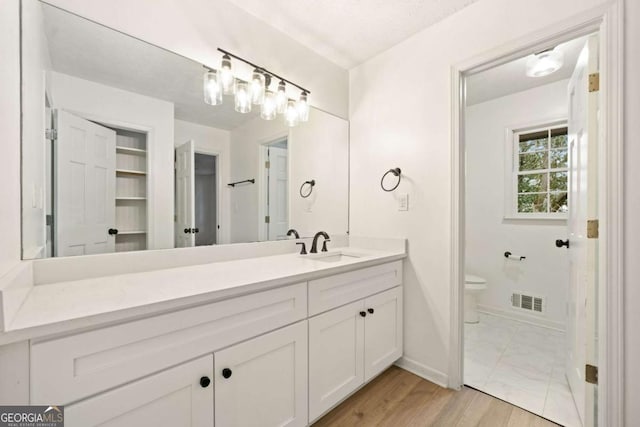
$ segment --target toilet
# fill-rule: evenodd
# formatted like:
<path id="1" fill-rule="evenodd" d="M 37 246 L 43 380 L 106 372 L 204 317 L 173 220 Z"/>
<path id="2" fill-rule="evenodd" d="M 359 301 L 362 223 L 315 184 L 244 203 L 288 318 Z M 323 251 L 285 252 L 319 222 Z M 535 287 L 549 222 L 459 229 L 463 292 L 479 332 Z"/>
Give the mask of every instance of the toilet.
<path id="1" fill-rule="evenodd" d="M 487 286 L 486 281 L 484 278 L 470 274 L 465 274 L 465 294 L 464 303 L 465 307 L 464 312 L 464 323 L 478 323 L 479 321 L 477 307 L 477 298 L 480 293 L 485 290 Z"/>

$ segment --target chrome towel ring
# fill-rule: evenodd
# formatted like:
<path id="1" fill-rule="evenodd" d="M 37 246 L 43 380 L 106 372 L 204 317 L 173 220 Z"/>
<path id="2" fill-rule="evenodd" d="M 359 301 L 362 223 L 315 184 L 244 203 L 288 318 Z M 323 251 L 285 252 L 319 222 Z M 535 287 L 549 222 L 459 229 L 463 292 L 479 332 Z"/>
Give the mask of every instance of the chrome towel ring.
<path id="1" fill-rule="evenodd" d="M 380 183 L 382 189 L 387 192 L 390 192 L 396 189 L 399 185 L 401 181 L 401 169 L 397 167 L 396 168 L 390 169 L 382 176 Z M 392 187 L 387 189 L 384 185 L 384 181 L 388 174 L 392 174 L 396 177 L 398 178 L 396 184 Z"/>
<path id="2" fill-rule="evenodd" d="M 302 198 L 306 198 L 310 196 L 316 183 L 315 180 L 308 180 L 310 181 L 305 181 L 301 186 L 299 191 L 300 195 Z M 305 186 L 306 185 L 310 186 L 308 192 L 304 193 L 303 190 Z"/>

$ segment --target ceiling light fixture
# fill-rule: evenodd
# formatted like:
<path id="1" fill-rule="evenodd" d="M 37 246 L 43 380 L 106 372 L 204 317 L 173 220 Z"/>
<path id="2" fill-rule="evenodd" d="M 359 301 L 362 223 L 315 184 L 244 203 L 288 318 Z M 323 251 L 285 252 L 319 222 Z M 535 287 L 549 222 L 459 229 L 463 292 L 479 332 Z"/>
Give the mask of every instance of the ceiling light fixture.
<path id="1" fill-rule="evenodd" d="M 526 69 L 526 75 L 534 78 L 547 76 L 559 70 L 563 65 L 564 58 L 562 52 L 554 49 L 550 49 L 545 51 L 534 54 L 527 60 Z"/>
<path id="2" fill-rule="evenodd" d="M 310 91 L 258 65 L 222 49 L 218 48 L 223 54 L 220 70 L 215 70 L 205 66 L 206 70 L 204 78 L 204 99 L 207 104 L 218 105 L 224 101 L 222 95 L 235 95 L 235 110 L 241 113 L 249 113 L 254 105 L 260 105 L 260 116 L 266 120 L 273 120 L 279 114 L 283 114 L 286 124 L 290 126 L 295 126 L 300 122 L 308 121 L 310 108 L 309 99 Z M 232 71 L 231 58 L 241 61 L 253 67 L 252 77 L 249 81 L 235 77 Z M 288 97 L 286 83 L 300 90 L 300 95 L 297 102 Z M 276 93 L 269 89 L 271 78 L 277 78 L 279 81 Z"/>

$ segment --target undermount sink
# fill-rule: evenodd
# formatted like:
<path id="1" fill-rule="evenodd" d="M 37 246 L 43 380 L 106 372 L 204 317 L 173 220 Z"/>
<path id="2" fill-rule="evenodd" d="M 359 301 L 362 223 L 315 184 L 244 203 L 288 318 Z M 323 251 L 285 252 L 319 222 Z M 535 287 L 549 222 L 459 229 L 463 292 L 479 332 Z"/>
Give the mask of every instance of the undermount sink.
<path id="1" fill-rule="evenodd" d="M 316 261 L 327 262 L 336 262 L 356 259 L 361 257 L 361 255 L 352 253 L 338 252 L 324 252 L 326 253 L 311 254 L 308 256 Z"/>

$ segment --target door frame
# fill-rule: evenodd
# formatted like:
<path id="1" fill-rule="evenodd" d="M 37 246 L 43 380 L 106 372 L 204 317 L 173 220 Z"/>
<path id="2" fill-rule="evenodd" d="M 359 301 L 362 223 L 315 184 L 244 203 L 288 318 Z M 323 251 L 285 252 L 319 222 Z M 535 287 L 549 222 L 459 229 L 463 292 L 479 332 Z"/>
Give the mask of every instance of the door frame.
<path id="1" fill-rule="evenodd" d="M 452 236 L 451 259 L 451 315 L 449 373 L 448 387 L 458 389 L 463 385 L 464 342 L 463 337 L 464 320 L 465 214 L 465 135 L 464 130 L 465 76 L 488 69 L 528 54 L 534 53 L 562 42 L 598 31 L 600 38 L 601 77 L 600 81 L 601 103 L 598 156 L 599 156 L 598 177 L 600 234 L 599 238 L 598 281 L 602 290 L 606 283 L 606 292 L 599 292 L 598 305 L 598 350 L 599 356 L 598 425 L 621 425 L 623 413 L 623 310 L 622 289 L 623 255 L 622 189 L 623 163 L 623 24 L 622 1 L 601 6 L 508 43 L 495 49 L 452 66 L 451 71 L 452 145 L 451 232 Z"/>
<path id="2" fill-rule="evenodd" d="M 216 234 L 216 245 L 222 244 L 220 241 L 220 226 L 222 222 L 220 204 L 222 189 L 222 183 L 220 169 L 222 162 L 221 158 L 223 155 L 221 151 L 206 149 L 201 149 L 194 146 L 194 155 L 198 154 L 211 156 L 215 158 L 215 176 L 216 199 L 216 226 L 215 230 Z"/>
<path id="3" fill-rule="evenodd" d="M 289 130 L 277 133 L 267 138 L 261 138 L 258 142 L 258 172 L 255 177 L 258 191 L 258 241 L 268 241 L 268 232 L 264 222 L 264 218 L 267 214 L 266 205 L 266 195 L 268 192 L 267 184 L 265 181 L 264 164 L 267 158 L 267 150 L 268 146 L 283 139 L 287 139 L 287 171 L 289 183 L 291 182 L 291 172 L 290 139 L 290 135 Z M 290 207 L 291 191 L 289 187 L 287 196 L 287 210 L 290 219 Z"/>

